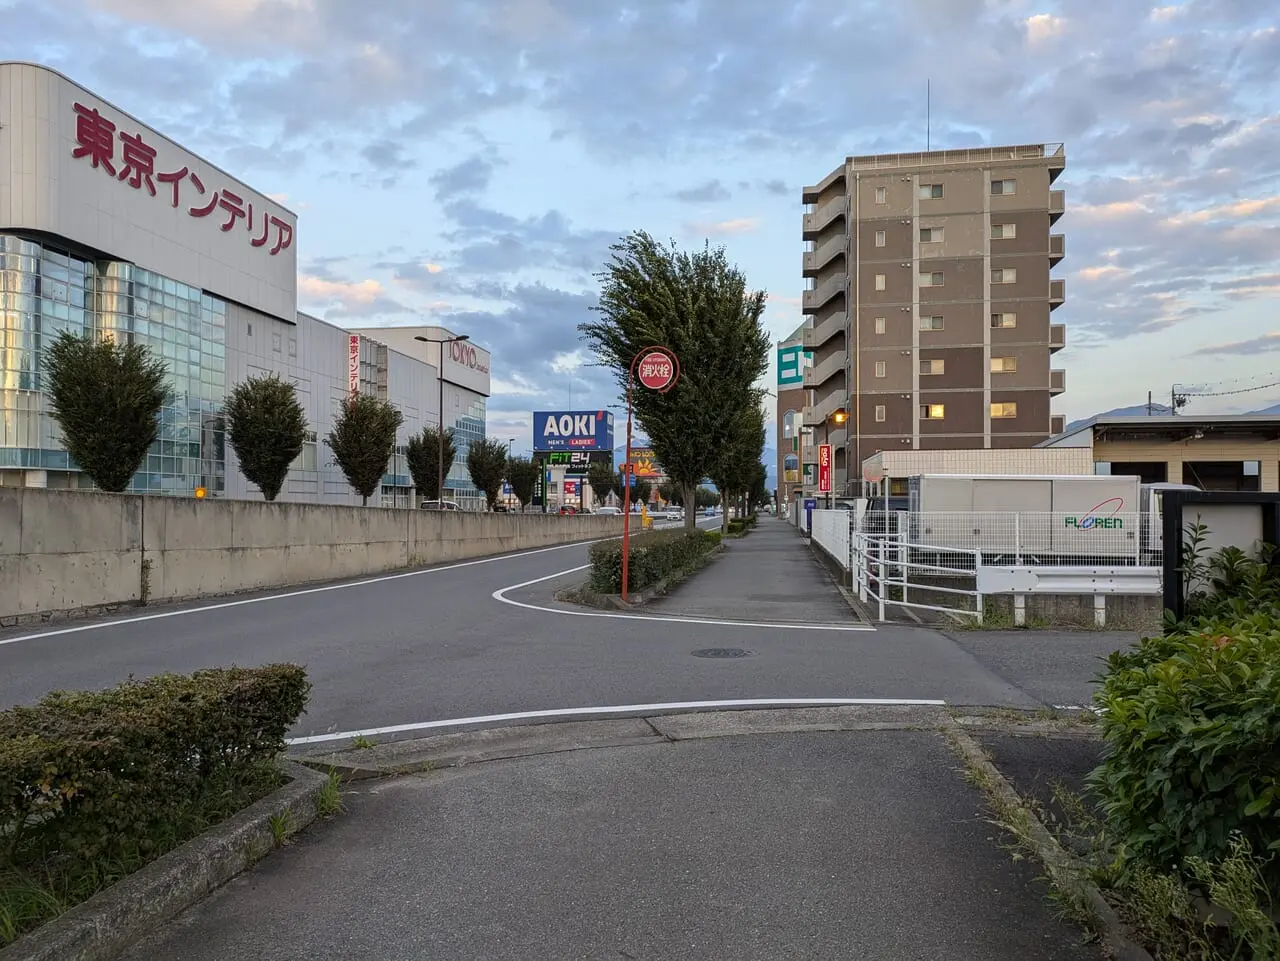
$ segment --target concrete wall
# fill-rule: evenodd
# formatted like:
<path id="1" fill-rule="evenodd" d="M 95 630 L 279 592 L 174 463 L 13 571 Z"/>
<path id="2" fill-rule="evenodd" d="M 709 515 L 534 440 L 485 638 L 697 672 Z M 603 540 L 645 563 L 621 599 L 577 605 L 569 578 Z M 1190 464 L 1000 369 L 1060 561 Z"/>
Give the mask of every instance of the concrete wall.
<path id="1" fill-rule="evenodd" d="M 0 625 L 141 603 L 145 596 L 152 601 L 183 599 L 353 577 L 621 534 L 621 517 L 450 513 L 308 504 L 180 499 L 24 488 L 0 488 Z"/>

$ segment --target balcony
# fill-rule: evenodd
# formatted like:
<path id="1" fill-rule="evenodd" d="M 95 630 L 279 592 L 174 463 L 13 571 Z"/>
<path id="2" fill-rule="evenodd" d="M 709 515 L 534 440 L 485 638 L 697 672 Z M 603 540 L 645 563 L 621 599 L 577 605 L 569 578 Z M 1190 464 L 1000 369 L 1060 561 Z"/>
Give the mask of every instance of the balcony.
<path id="1" fill-rule="evenodd" d="M 1066 370 L 1054 369 L 1050 371 L 1050 394 L 1055 396 L 1064 393 L 1066 389 Z"/>
<path id="2" fill-rule="evenodd" d="M 1065 324 L 1051 324 L 1049 344 L 1050 353 L 1055 353 L 1065 348 L 1066 344 L 1066 337 Z"/>
<path id="3" fill-rule="evenodd" d="M 824 228 L 834 222 L 836 218 L 845 216 L 847 204 L 844 195 L 832 199 L 814 211 L 804 214 L 802 228 L 802 236 L 804 240 L 815 240 Z"/>
<path id="4" fill-rule="evenodd" d="M 1056 265 L 1065 257 L 1065 236 L 1061 234 L 1051 234 L 1049 238 L 1049 258 L 1051 267 Z"/>
<path id="5" fill-rule="evenodd" d="M 837 390 L 816 402 L 815 406 L 803 408 L 803 426 L 821 428 L 826 423 L 831 414 L 844 406 L 847 398 L 845 391 Z"/>
<path id="6" fill-rule="evenodd" d="M 842 234 L 825 242 L 815 250 L 805 252 L 803 256 L 803 276 L 808 277 L 814 276 L 837 256 L 845 255 L 847 251 L 847 236 Z"/>
<path id="7" fill-rule="evenodd" d="M 807 389 L 816 389 L 838 374 L 843 375 L 847 365 L 847 355 L 845 351 L 841 350 L 833 353 L 824 360 L 804 370 L 803 375 L 803 386 Z"/>
<path id="8" fill-rule="evenodd" d="M 847 446 L 848 438 L 848 429 L 843 425 L 838 427 L 832 425 L 827 441 L 837 451 L 842 451 Z M 815 434 L 820 444 L 823 442 L 823 435 L 821 430 Z"/>
<path id="9" fill-rule="evenodd" d="M 838 334 L 846 334 L 848 318 L 844 311 L 838 311 L 829 315 L 812 326 L 804 329 L 802 335 L 802 343 L 806 350 L 813 350 L 820 347 Z"/>
<path id="10" fill-rule="evenodd" d="M 846 280 L 845 275 L 841 274 L 831 278 L 813 290 L 804 290 L 802 298 L 802 313 L 812 314 L 835 296 L 844 292 Z"/>
<path id="11" fill-rule="evenodd" d="M 1065 212 L 1065 190 L 1059 189 L 1049 191 L 1049 207 L 1050 223 L 1052 224 L 1057 222 Z"/>
<path id="12" fill-rule="evenodd" d="M 1051 415 L 1050 429 L 1051 435 L 1057 435 L 1064 432 L 1066 423 L 1065 419 L 1065 415 L 1058 414 L 1056 415 Z"/>
<path id="13" fill-rule="evenodd" d="M 1055 309 L 1060 306 L 1065 302 L 1065 279 L 1050 279 L 1050 293 L 1049 298 L 1051 310 Z"/>
<path id="14" fill-rule="evenodd" d="M 816 203 L 821 195 L 837 183 L 845 179 L 845 165 L 841 164 L 816 185 L 802 187 L 802 202 L 809 204 Z"/>

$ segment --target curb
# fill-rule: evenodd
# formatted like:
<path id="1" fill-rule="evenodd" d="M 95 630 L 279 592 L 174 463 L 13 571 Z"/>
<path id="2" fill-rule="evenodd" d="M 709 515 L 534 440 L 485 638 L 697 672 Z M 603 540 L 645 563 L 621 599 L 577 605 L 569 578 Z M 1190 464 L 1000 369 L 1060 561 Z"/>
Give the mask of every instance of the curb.
<path id="1" fill-rule="evenodd" d="M 985 750 L 958 724 L 952 721 L 944 725 L 943 732 L 968 765 L 979 770 L 988 780 L 989 787 L 1005 803 L 1017 808 L 1026 816 L 1027 839 L 1054 885 L 1060 889 L 1073 891 L 1082 897 L 1092 917 L 1098 933 L 1112 961 L 1153 961 L 1152 956 L 1142 947 L 1130 939 L 1123 923 L 1075 858 L 1066 852 L 990 759 Z"/>
<path id="2" fill-rule="evenodd" d="M 317 820 L 316 800 L 329 777 L 312 769 L 285 759 L 280 767 L 292 780 L 235 815 L 0 950 L 0 961 L 108 961 L 267 855 L 275 848 L 272 819 L 289 815 L 284 835 L 291 836 Z"/>

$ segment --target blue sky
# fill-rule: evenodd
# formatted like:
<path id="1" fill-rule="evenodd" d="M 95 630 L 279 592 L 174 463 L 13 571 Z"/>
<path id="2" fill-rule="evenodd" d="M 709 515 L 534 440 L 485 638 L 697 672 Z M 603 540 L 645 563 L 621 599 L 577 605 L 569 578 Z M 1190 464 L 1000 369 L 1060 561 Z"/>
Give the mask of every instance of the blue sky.
<path id="1" fill-rule="evenodd" d="M 1154 6 L 1128 0 L 898 0 L 884 3 L 765 0 L 417 0 L 0 0 L 0 59 L 31 59 L 57 68 L 297 211 L 301 306 L 340 324 L 432 322 L 467 333 L 494 352 L 490 432 L 525 440 L 532 409 L 593 408 L 614 401 L 610 379 L 589 366 L 576 330 L 594 301 L 594 277 L 615 238 L 637 227 L 684 244 L 719 243 L 769 297 L 767 321 L 777 339 L 801 323 L 801 185 L 819 181 L 848 154 L 924 148 L 926 76 L 932 80 L 934 149 L 998 143 L 1066 142 L 1066 258 L 1054 271 L 1068 281 L 1068 300 L 1053 319 L 1067 323 L 1069 348 L 1055 357 L 1070 386 L 1054 407 L 1070 419 L 1168 394 L 1174 382 L 1227 389 L 1280 383 L 1280 33 L 1274 0 L 1191 0 Z M 1191 412 L 1246 410 L 1280 402 L 1280 386 L 1193 402 Z"/>

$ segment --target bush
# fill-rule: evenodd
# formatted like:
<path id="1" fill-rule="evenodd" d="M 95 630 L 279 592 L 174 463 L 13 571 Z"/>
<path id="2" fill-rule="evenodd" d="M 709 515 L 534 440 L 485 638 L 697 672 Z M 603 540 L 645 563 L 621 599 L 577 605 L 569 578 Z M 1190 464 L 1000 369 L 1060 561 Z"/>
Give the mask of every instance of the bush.
<path id="1" fill-rule="evenodd" d="M 34 706 L 20 706 L 0 713 L 0 943 L 92 893 L 264 795 L 281 782 L 277 763 L 286 733 L 302 713 L 311 687 L 301 667 L 282 664 L 262 667 L 202 670 L 190 675 L 164 675 L 98 692 L 52 692 Z M 37 892 L 22 903 L 46 902 L 45 912 L 17 912 L 15 891 Z"/>
<path id="2" fill-rule="evenodd" d="M 1229 620 L 1216 615 L 1185 622 L 1161 637 L 1144 639 L 1134 650 L 1111 654 L 1097 697 L 1106 749 L 1102 763 L 1089 777 L 1116 840 L 1122 865 L 1137 862 L 1160 871 L 1183 871 L 1188 858 L 1222 859 L 1230 855 L 1233 833 L 1243 837 L 1254 851 L 1263 855 L 1280 850 L 1280 622 L 1266 610 Z M 1280 871 L 1274 858 L 1266 869 L 1270 889 L 1280 892 Z"/>
<path id="3" fill-rule="evenodd" d="M 637 591 L 690 569 L 720 544 L 720 532 L 657 531 L 631 536 L 628 566 L 628 591 Z M 591 545 L 589 589 L 597 594 L 620 594 L 622 582 L 622 541 L 617 539 Z"/>

